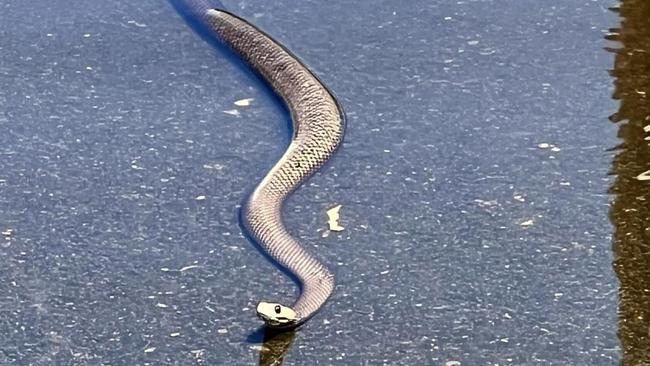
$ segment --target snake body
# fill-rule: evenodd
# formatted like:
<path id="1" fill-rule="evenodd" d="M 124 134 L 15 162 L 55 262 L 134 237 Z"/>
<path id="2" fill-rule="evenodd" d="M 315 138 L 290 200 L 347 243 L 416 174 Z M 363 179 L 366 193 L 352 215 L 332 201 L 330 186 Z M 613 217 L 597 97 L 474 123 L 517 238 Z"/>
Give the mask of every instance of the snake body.
<path id="1" fill-rule="evenodd" d="M 298 280 L 301 291 L 298 298 L 291 307 L 275 303 L 259 302 L 256 313 L 269 326 L 277 328 L 291 328 L 299 326 L 311 317 L 323 306 L 334 290 L 335 282 L 333 274 L 302 246 L 300 242 L 289 233 L 282 220 L 282 207 L 287 197 L 326 162 L 341 144 L 344 132 L 345 120 L 343 110 L 333 95 L 309 69 L 287 49 L 268 35 L 247 21 L 224 10 L 211 8 L 205 0 L 184 1 L 205 27 L 230 48 L 270 85 L 287 106 L 293 120 L 293 137 L 285 153 L 257 186 L 242 208 L 241 215 L 242 223 L 249 234 L 277 263 L 284 267 Z"/>

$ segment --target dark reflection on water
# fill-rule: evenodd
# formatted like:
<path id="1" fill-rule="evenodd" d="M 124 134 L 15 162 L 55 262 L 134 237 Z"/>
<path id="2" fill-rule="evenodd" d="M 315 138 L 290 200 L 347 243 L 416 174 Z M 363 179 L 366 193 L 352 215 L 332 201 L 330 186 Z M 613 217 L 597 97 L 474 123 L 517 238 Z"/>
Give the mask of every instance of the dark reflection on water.
<path id="1" fill-rule="evenodd" d="M 256 343 L 262 341 L 259 357 L 259 366 L 278 366 L 282 364 L 292 345 L 296 334 L 295 330 L 280 332 L 264 327 L 262 327 L 248 337 L 248 342 Z"/>
<path id="2" fill-rule="evenodd" d="M 616 198 L 609 214 L 615 230 L 613 242 L 614 268 L 620 281 L 619 308 L 619 336 L 623 349 L 623 365 L 647 365 L 650 358 L 650 180 L 640 180 L 639 175 L 650 170 L 650 140 L 645 140 L 650 134 L 643 129 L 650 126 L 650 0 L 624 0 L 613 11 L 620 13 L 621 26 L 610 30 L 607 39 L 619 42 L 621 48 L 609 50 L 616 53 L 614 69 L 610 72 L 615 79 L 615 90 L 613 98 L 620 101 L 619 111 L 610 117 L 611 121 L 619 125 L 618 136 L 622 139 L 613 164 L 613 173 L 617 176 L 610 190 Z"/>

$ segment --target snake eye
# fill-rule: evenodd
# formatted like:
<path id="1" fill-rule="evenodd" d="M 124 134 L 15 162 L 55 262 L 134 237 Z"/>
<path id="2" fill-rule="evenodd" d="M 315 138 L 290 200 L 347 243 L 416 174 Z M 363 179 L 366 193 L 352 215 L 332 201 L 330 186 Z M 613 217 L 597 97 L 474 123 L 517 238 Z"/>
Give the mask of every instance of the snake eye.
<path id="1" fill-rule="evenodd" d="M 280 305 L 276 305 L 274 309 L 276 314 L 280 314 L 281 310 L 281 309 Z"/>

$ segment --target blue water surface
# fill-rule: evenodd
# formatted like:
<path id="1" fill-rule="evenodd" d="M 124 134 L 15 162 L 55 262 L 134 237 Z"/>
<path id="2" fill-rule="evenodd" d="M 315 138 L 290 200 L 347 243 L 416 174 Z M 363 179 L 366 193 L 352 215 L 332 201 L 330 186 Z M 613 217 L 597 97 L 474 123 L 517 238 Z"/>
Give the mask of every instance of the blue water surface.
<path id="1" fill-rule="evenodd" d="M 337 274 L 337 290 L 322 312 L 300 330 L 286 352 L 284 365 L 618 365 L 621 353 L 617 332 L 617 279 L 612 269 L 612 226 L 608 219 L 612 149 L 617 143 L 615 127 L 605 122 L 618 106 L 610 97 L 612 55 L 604 51 L 604 31 L 620 22 L 608 1 L 569 0 L 467 1 L 260 1 L 223 1 L 229 9 L 262 27 L 302 58 L 337 95 L 349 118 L 345 142 L 337 157 L 286 202 L 286 226 Z M 0 230 L 0 333 L 0 365 L 252 365 L 260 362 L 261 342 L 253 309 L 258 300 L 292 300 L 297 288 L 247 241 L 239 229 L 237 207 L 289 143 L 289 116 L 277 99 L 254 75 L 195 33 L 169 3 L 161 0 L 119 1 L 7 0 L 0 7 Z M 342 232 L 328 232 L 326 211 L 340 203 Z M 249 106 L 236 106 L 235 101 L 252 98 Z"/>

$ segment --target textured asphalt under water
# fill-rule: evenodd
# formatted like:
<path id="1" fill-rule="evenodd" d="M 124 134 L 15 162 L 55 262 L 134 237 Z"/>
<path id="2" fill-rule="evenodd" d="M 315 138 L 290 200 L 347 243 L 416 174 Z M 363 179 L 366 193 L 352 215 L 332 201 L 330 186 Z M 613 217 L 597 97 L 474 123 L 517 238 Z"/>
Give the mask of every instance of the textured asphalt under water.
<path id="1" fill-rule="evenodd" d="M 645 183 L 634 178 L 650 167 L 650 156 L 643 129 L 648 123 L 648 25 L 648 7 L 641 1 L 624 1 L 619 12 L 615 1 L 420 1 L 409 5 L 393 0 L 346 3 L 325 1 L 277 2 L 223 1 L 229 9 L 256 23 L 300 56 L 338 96 L 348 115 L 348 129 L 344 145 L 335 159 L 287 201 L 286 225 L 337 273 L 337 291 L 323 310 L 297 333 L 274 338 L 260 331 L 253 309 L 258 300 L 291 300 L 297 289 L 240 234 L 237 208 L 288 143 L 288 115 L 271 93 L 254 77 L 194 33 L 166 1 L 108 2 L 30 1 L 8 0 L 0 4 L 0 230 L 0 365 L 270 365 L 284 357 L 284 365 L 633 365 L 648 361 L 647 246 Z M 326 211 L 340 203 L 342 232 L 328 232 Z M 248 107 L 233 102 L 253 97 Z"/>

